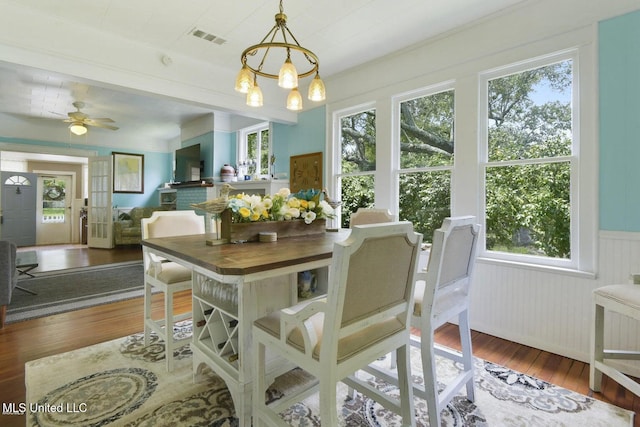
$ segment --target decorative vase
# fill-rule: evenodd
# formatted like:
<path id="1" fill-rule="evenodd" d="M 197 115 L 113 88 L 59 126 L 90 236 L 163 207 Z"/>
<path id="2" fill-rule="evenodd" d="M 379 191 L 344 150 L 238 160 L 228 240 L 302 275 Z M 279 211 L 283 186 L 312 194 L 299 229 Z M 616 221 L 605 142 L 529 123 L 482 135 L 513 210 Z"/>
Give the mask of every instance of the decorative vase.
<path id="1" fill-rule="evenodd" d="M 228 164 L 224 164 L 220 171 L 221 179 L 224 182 L 230 182 L 232 181 L 234 176 L 235 176 L 235 169 L 231 166 Z"/>
<path id="2" fill-rule="evenodd" d="M 263 221 L 240 223 L 233 223 L 231 220 L 231 211 L 228 209 L 221 213 L 221 238 L 229 242 L 248 242 L 259 241 L 259 232 L 273 232 L 277 233 L 277 239 L 299 236 L 318 234 L 326 232 L 326 219 L 316 219 L 310 224 L 306 224 L 304 220 L 300 219 L 281 221 Z"/>

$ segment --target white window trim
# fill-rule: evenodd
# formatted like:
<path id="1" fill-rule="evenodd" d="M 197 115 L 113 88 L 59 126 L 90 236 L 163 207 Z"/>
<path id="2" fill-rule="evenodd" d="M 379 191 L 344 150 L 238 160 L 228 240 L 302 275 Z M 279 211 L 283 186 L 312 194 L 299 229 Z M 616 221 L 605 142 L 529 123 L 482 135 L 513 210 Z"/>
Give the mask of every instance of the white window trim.
<path id="1" fill-rule="evenodd" d="M 582 168 L 587 164 L 595 165 L 595 160 L 583 148 L 591 143 L 581 137 L 588 134 L 582 127 L 595 122 L 595 117 L 585 119 L 581 112 L 581 102 L 594 102 L 587 99 L 585 81 L 590 80 L 587 72 L 580 67 L 580 58 L 591 54 L 588 49 L 575 48 L 541 56 L 479 73 L 479 162 L 480 166 L 478 179 L 480 195 L 479 201 L 482 225 L 486 227 L 485 182 L 485 169 L 495 163 L 488 162 L 487 127 L 488 106 L 486 101 L 489 80 L 565 60 L 572 59 L 573 69 L 572 104 L 573 108 L 572 125 L 573 135 L 571 156 L 551 159 L 553 161 L 570 160 L 571 168 L 571 186 L 570 190 L 571 204 L 571 255 L 570 259 L 561 259 L 546 257 L 539 257 L 491 251 L 486 250 L 486 241 L 484 232 L 478 254 L 480 259 L 486 262 L 508 263 L 516 265 L 547 266 L 555 270 L 593 275 L 595 268 L 595 251 L 593 247 L 595 240 L 588 237 L 597 223 L 597 209 L 592 206 L 595 194 L 588 195 L 581 193 L 580 188 L 588 189 L 588 183 L 584 182 L 588 177 L 587 170 Z M 540 160 L 532 160 L 531 163 L 540 163 Z M 513 161 L 519 164 L 529 162 Z M 592 172 L 598 168 L 591 168 Z"/>
<path id="2" fill-rule="evenodd" d="M 376 171 L 356 172 L 343 175 L 341 167 L 342 166 L 341 157 L 342 150 L 341 143 L 341 118 L 371 110 L 375 110 L 377 119 L 377 111 L 375 102 L 369 102 L 344 109 L 337 110 L 332 113 L 332 136 L 331 143 L 328 148 L 328 156 L 331 160 L 327 166 L 327 173 L 328 179 L 326 180 L 329 193 L 334 194 L 338 201 L 342 199 L 342 191 L 341 186 L 337 185 L 339 178 L 346 176 L 354 176 L 373 175 L 375 181 L 377 177 L 377 160 L 376 163 Z M 335 220 L 335 224 L 340 224 L 342 220 L 341 217 L 343 210 L 339 209 Z M 376 140 L 379 136 L 376 130 Z M 376 141 L 376 151 L 379 147 Z"/>
<path id="3" fill-rule="evenodd" d="M 261 132 L 265 130 L 269 130 L 269 151 L 268 158 L 271 158 L 273 151 L 272 135 L 273 135 L 271 127 L 269 122 L 262 122 L 255 125 L 245 128 L 240 129 L 238 132 L 239 136 L 238 139 L 236 160 L 238 164 L 243 161 L 248 161 L 248 148 L 247 139 L 249 134 L 257 133 L 258 139 L 258 151 L 260 154 L 260 148 Z M 261 178 L 265 177 L 269 178 L 269 174 L 257 174 Z"/>
<path id="4" fill-rule="evenodd" d="M 450 192 L 451 196 L 450 207 L 450 211 L 453 212 L 453 186 L 455 171 L 456 147 L 455 141 L 457 140 L 455 121 L 456 121 L 456 93 L 455 80 L 450 80 L 415 90 L 405 92 L 392 97 L 392 143 L 393 148 L 391 161 L 393 166 L 393 177 L 395 190 L 391 196 L 391 202 L 395 209 L 393 212 L 397 215 L 399 211 L 400 198 L 399 193 L 399 185 L 400 175 L 419 172 L 450 171 L 451 175 L 451 187 Z M 451 165 L 434 167 L 400 168 L 400 129 L 401 117 L 400 104 L 403 102 L 444 92 L 453 90 L 454 94 L 454 161 Z"/>

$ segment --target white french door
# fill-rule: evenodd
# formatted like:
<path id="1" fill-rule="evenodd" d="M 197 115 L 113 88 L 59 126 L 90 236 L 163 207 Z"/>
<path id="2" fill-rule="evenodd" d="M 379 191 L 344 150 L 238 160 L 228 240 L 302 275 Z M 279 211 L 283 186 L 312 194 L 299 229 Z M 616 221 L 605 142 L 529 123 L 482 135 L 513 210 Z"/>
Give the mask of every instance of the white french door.
<path id="1" fill-rule="evenodd" d="M 100 157 L 88 157 L 88 164 L 89 177 L 88 200 L 88 246 L 98 248 L 113 248 L 112 188 L 112 156 L 102 156 Z"/>

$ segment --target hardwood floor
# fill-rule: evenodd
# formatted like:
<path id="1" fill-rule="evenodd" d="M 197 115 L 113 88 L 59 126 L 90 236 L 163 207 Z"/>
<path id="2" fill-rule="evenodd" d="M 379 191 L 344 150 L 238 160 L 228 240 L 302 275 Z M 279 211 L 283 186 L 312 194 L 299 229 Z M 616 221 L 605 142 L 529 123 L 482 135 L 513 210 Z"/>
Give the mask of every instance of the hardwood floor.
<path id="1" fill-rule="evenodd" d="M 140 245 L 129 245 L 119 246 L 113 249 L 104 249 L 90 248 L 85 245 L 53 245 L 51 246 L 44 246 L 22 247 L 18 249 L 18 252 L 35 250 L 38 255 L 39 266 L 29 272 L 36 275 L 40 273 L 58 270 L 116 263 L 137 260 L 142 260 L 142 253 Z"/>
<path id="2" fill-rule="evenodd" d="M 28 361 L 76 349 L 140 332 L 143 324 L 142 297 L 129 300 L 7 325 L 0 333 L 0 403 L 18 402 L 25 402 L 24 364 Z M 640 427 L 640 399 L 606 378 L 602 393 L 591 393 L 588 387 L 589 373 L 588 364 L 515 343 L 474 331 L 472 335 L 474 355 L 484 359 L 578 392 L 636 412 L 635 426 Z M 459 348 L 456 325 L 445 325 L 436 332 L 436 341 L 450 347 Z M 130 260 L 141 256 L 139 249 L 125 248 L 126 256 L 117 251 L 98 250 L 100 259 Z M 184 292 L 175 296 L 176 311 L 185 312 L 191 309 L 190 292 Z M 25 425 L 25 417 L 0 415 L 0 425 L 8 427 Z M 153 310 L 159 316 L 162 311 L 162 294 L 154 295 Z M 93 257 L 87 255 L 85 262 L 70 262 L 66 265 L 86 264 Z M 67 259 L 72 256 L 64 255 L 58 259 Z"/>

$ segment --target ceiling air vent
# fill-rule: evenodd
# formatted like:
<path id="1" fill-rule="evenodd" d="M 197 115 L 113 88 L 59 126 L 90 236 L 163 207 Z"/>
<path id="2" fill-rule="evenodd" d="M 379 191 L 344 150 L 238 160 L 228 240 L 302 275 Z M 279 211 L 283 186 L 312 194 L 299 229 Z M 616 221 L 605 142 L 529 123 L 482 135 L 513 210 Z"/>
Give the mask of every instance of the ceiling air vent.
<path id="1" fill-rule="evenodd" d="M 219 45 L 226 43 L 226 40 L 222 38 L 206 32 L 199 29 L 193 29 L 191 33 L 194 36 L 201 39 L 212 42 Z"/>

